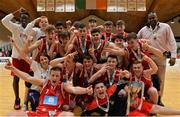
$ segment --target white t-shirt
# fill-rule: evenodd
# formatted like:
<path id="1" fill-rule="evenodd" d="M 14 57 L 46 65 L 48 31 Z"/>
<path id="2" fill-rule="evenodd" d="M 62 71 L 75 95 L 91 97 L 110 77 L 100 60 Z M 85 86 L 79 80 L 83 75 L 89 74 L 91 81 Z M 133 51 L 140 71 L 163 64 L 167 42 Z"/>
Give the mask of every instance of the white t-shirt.
<path id="1" fill-rule="evenodd" d="M 26 39 L 26 36 L 29 32 L 30 31 L 32 30 L 32 27 L 28 26 L 25 28 L 22 27 L 21 24 L 14 23 L 10 20 L 12 20 L 14 16 L 11 12 L 11 14 L 9 14 L 6 16 L 1 20 L 3 25 L 12 33 L 12 37 L 14 38 L 16 43 L 18 46 L 19 47 L 23 47 L 25 39 Z M 20 56 L 17 50 L 13 47 L 12 50 L 12 56 L 13 58 L 17 58 L 20 59 Z"/>
<path id="2" fill-rule="evenodd" d="M 139 31 L 137 35 L 139 39 L 140 38 L 141 38 L 149 40 L 152 46 L 158 49 L 162 52 L 169 51 L 171 52 L 171 56 L 174 58 L 178 57 L 177 56 L 177 47 L 175 38 L 170 26 L 168 24 L 159 22 L 156 26 L 154 30 L 150 27 L 145 26 Z"/>
<path id="3" fill-rule="evenodd" d="M 47 79 L 50 73 L 51 66 L 49 65 L 47 70 L 44 70 L 39 63 L 33 60 L 32 59 L 32 63 L 30 67 L 34 73 L 34 77 L 36 78 Z M 36 85 L 33 85 L 32 83 L 31 89 L 39 91 L 40 89 L 40 87 Z"/>
<path id="4" fill-rule="evenodd" d="M 33 29 L 36 33 L 36 37 L 34 37 L 34 41 L 37 41 L 40 37 L 45 36 L 45 34 L 40 28 L 34 27 Z"/>

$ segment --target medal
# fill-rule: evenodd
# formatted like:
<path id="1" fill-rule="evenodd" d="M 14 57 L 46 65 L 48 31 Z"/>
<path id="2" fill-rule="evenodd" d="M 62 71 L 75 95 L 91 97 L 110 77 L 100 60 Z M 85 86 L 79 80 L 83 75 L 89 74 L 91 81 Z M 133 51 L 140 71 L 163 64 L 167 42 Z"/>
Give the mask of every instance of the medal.
<path id="1" fill-rule="evenodd" d="M 109 116 L 108 115 L 109 107 L 110 107 L 109 98 L 107 94 L 106 93 L 107 103 L 107 108 L 102 107 L 99 103 L 98 98 L 97 100 L 97 96 L 95 97 L 96 103 L 99 108 L 105 112 L 106 112 L 105 117 Z"/>
<path id="2" fill-rule="evenodd" d="M 86 48 L 86 39 L 84 39 L 84 43 L 82 45 L 82 40 L 80 38 L 79 41 L 80 47 L 84 55 Z"/>
<path id="3" fill-rule="evenodd" d="M 114 81 L 116 70 L 115 70 L 112 75 L 112 78 L 109 71 L 107 71 L 108 77 L 108 79 L 110 86 L 114 83 Z"/>
<path id="4" fill-rule="evenodd" d="M 70 76 L 69 78 L 69 71 L 66 69 L 65 79 L 68 81 L 72 82 L 74 75 L 74 69 Z"/>
<path id="5" fill-rule="evenodd" d="M 94 49 L 97 50 L 101 47 L 101 39 L 98 44 L 98 46 L 96 43 L 97 46 L 94 45 L 94 43 L 92 44 Z M 98 48 L 95 48 L 96 47 Z"/>
<path id="6" fill-rule="evenodd" d="M 93 70 L 94 66 L 93 67 L 92 65 L 91 70 L 89 75 L 86 69 L 85 68 L 84 78 L 85 76 L 86 80 L 89 80 L 92 75 L 93 75 L 93 72 L 94 68 Z"/>
<path id="7" fill-rule="evenodd" d="M 133 55 L 134 53 L 135 58 L 140 62 L 142 61 L 141 50 L 140 52 L 140 47 L 138 47 L 137 52 L 137 53 L 132 49 L 131 48 Z"/>

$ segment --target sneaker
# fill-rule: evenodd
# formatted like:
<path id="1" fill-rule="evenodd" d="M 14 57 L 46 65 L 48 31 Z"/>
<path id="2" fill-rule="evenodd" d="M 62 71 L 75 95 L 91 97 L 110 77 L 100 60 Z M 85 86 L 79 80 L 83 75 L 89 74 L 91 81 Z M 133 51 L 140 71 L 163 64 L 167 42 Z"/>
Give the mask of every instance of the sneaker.
<path id="1" fill-rule="evenodd" d="M 28 109 L 28 105 L 24 104 L 22 109 L 23 111 L 27 111 Z"/>
<path id="2" fill-rule="evenodd" d="M 17 110 L 21 109 L 20 102 L 20 98 L 18 98 L 15 100 L 14 109 Z"/>
<path id="3" fill-rule="evenodd" d="M 166 106 L 162 103 L 161 99 L 159 102 L 158 100 L 158 105 L 165 107 L 163 106 Z"/>
<path id="4" fill-rule="evenodd" d="M 158 103 L 157 104 L 161 106 L 165 106 L 164 105 L 161 100 L 161 97 L 159 95 L 158 99 Z"/>

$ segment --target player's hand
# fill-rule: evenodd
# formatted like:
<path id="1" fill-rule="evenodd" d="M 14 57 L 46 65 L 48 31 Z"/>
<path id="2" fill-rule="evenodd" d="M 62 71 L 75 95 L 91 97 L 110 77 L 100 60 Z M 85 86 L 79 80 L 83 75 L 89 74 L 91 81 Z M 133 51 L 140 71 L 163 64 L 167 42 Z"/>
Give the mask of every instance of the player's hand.
<path id="1" fill-rule="evenodd" d="M 130 78 L 130 74 L 129 71 L 125 70 L 121 72 L 121 78 L 126 77 L 126 78 Z"/>
<path id="2" fill-rule="evenodd" d="M 170 58 L 169 62 L 170 66 L 176 65 L 175 64 L 176 62 L 176 58 Z"/>
<path id="3" fill-rule="evenodd" d="M 105 73 L 106 71 L 111 69 L 111 66 L 107 65 L 109 64 L 104 64 L 106 65 L 102 65 L 104 66 L 100 69 L 102 73 Z"/>
<path id="4" fill-rule="evenodd" d="M 76 51 L 67 55 L 67 59 L 74 59 L 74 56 L 78 54 L 78 52 Z"/>
<path id="5" fill-rule="evenodd" d="M 93 89 L 91 84 L 90 86 L 86 88 L 86 91 L 88 95 L 92 95 L 93 93 Z"/>
<path id="6" fill-rule="evenodd" d="M 94 51 L 95 49 L 94 48 L 90 48 L 88 51 L 91 56 L 94 56 Z"/>
<path id="7" fill-rule="evenodd" d="M 12 70 L 13 68 L 13 66 L 9 60 L 8 58 L 6 65 L 5 64 L 5 69 Z"/>
<path id="8" fill-rule="evenodd" d="M 146 61 L 150 59 L 148 56 L 141 52 L 142 58 L 145 62 Z"/>
<path id="9" fill-rule="evenodd" d="M 19 9 L 19 13 L 22 13 L 26 11 L 26 9 L 22 7 Z"/>

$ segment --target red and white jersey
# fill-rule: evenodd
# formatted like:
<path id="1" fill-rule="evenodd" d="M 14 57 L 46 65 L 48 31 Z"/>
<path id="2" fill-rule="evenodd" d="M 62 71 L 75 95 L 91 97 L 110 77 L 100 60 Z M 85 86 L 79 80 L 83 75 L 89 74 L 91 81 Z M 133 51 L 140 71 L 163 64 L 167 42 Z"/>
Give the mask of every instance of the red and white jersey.
<path id="1" fill-rule="evenodd" d="M 88 85 L 88 81 L 91 77 L 91 76 L 97 72 L 99 70 L 93 65 L 90 70 L 86 70 L 83 66 L 83 70 L 81 72 L 79 81 L 79 83 L 80 81 L 79 86 L 83 87 L 87 87 Z"/>
<path id="2" fill-rule="evenodd" d="M 54 87 L 53 88 L 50 82 L 50 80 L 47 80 L 47 82 L 45 82 L 44 86 L 43 86 L 39 100 L 39 106 L 38 106 L 36 111 L 35 112 L 33 111 L 28 111 L 26 112 L 28 116 L 51 116 L 49 115 L 53 114 L 53 116 L 58 116 L 62 111 L 60 107 L 61 107 L 64 101 L 61 90 L 62 86 L 62 85 L 61 81 L 58 86 Z"/>
<path id="3" fill-rule="evenodd" d="M 112 41 L 111 39 L 116 35 L 113 33 L 105 33 L 105 32 L 101 34 L 103 39 L 103 40 Z"/>
<path id="4" fill-rule="evenodd" d="M 144 82 L 145 88 L 146 89 L 150 89 L 148 88 L 152 87 L 153 83 L 152 85 L 152 82 L 150 78 L 146 78 L 142 75 L 144 74 L 142 74 L 140 79 L 137 80 L 139 80 L 143 82 Z M 137 79 L 133 73 L 132 76 L 131 81 L 136 81 Z"/>
<path id="5" fill-rule="evenodd" d="M 88 50 L 90 47 L 91 43 L 90 39 L 90 35 L 87 35 L 84 41 L 81 40 L 79 36 L 77 36 L 77 41 L 75 43 L 76 47 L 75 48 L 78 52 L 80 55 L 87 54 Z"/>
<path id="6" fill-rule="evenodd" d="M 154 104 L 147 102 L 149 101 L 143 100 L 142 107 L 139 111 L 138 108 L 139 104 L 140 106 L 141 99 L 139 98 L 137 98 L 133 101 L 137 102 L 135 104 L 131 104 L 130 107 L 130 113 L 129 111 L 128 116 L 150 116 L 150 112 L 151 112 L 153 105 Z"/>
<path id="7" fill-rule="evenodd" d="M 39 100 L 39 105 L 37 109 L 37 112 L 40 113 L 45 113 L 49 111 L 56 110 L 62 111 L 60 110 L 59 110 L 62 105 L 64 101 L 62 94 L 62 91 L 61 93 L 62 89 L 60 89 L 64 87 L 60 86 L 63 84 L 60 83 L 55 87 L 52 86 L 50 82 L 50 80 L 48 80 L 42 89 L 41 94 Z"/>
<path id="8" fill-rule="evenodd" d="M 124 32 L 120 32 L 122 33 L 118 32 L 113 36 L 115 36 L 119 34 L 123 35 L 124 38 L 127 38 L 128 37 L 128 33 Z"/>
<path id="9" fill-rule="evenodd" d="M 101 40 L 101 41 L 97 47 L 96 48 L 93 42 L 91 46 L 92 47 L 95 49 L 94 52 L 96 59 L 97 59 L 97 63 L 102 63 L 102 57 L 101 59 L 102 56 L 101 55 L 103 50 L 105 46 L 105 45 L 109 42 L 105 40 Z"/>
<path id="10" fill-rule="evenodd" d="M 128 47 L 127 50 L 129 53 L 129 61 L 128 59 L 129 63 L 129 68 L 130 68 L 134 61 L 138 60 L 138 55 L 141 55 L 141 52 L 144 54 L 148 56 L 152 55 L 146 51 L 145 52 L 142 48 L 142 44 L 138 41 L 139 47 L 137 50 L 137 52 L 134 50 Z M 149 68 L 149 64 L 145 61 L 143 59 L 142 64 L 144 68 L 144 69 L 148 69 Z"/>
<path id="11" fill-rule="evenodd" d="M 114 74 L 112 74 L 107 71 L 108 72 L 104 72 L 106 73 L 99 78 L 102 82 L 104 82 L 104 84 L 108 87 L 113 85 L 114 84 L 118 83 L 120 79 L 121 71 L 121 69 L 117 69 L 112 73 Z"/>

